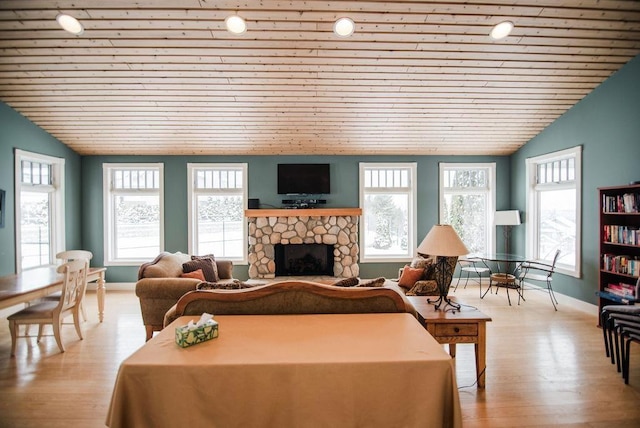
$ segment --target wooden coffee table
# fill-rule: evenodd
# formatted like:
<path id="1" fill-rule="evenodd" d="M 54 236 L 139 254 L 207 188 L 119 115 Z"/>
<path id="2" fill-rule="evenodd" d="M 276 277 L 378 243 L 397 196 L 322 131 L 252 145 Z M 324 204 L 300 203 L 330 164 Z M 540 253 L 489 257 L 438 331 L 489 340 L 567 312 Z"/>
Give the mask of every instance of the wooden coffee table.
<path id="1" fill-rule="evenodd" d="M 476 374 L 479 389 L 485 387 L 486 351 L 486 323 L 492 319 L 480 311 L 463 305 L 460 311 L 438 311 L 434 309 L 434 305 L 427 303 L 428 296 L 406 296 L 415 308 L 421 323 L 434 338 L 441 344 L 448 344 L 451 357 L 455 359 L 456 344 L 473 343 L 475 348 Z M 460 304 L 459 300 L 452 298 L 450 299 Z"/>

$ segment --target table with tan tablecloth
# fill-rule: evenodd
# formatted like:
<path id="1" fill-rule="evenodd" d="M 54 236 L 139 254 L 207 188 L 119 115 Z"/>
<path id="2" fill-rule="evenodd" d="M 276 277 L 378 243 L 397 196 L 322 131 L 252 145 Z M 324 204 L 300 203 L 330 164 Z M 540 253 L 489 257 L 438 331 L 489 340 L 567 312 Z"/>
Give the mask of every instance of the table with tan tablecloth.
<path id="1" fill-rule="evenodd" d="M 175 343 L 175 327 L 198 317 L 180 317 L 123 362 L 119 368 L 106 425 L 113 427 L 277 427 L 461 427 L 461 413 L 453 363 L 442 347 L 408 314 L 388 314 L 268 315 L 215 316 L 219 326 L 219 337 L 188 348 L 180 348 Z"/>

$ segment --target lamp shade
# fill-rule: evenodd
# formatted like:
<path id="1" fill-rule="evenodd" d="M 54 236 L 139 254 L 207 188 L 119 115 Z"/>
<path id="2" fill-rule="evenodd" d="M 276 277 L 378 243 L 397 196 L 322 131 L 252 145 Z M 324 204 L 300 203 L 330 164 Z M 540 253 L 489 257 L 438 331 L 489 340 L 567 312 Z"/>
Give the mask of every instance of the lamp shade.
<path id="1" fill-rule="evenodd" d="M 461 240 L 456 232 L 451 225 L 434 225 L 418 247 L 417 251 L 422 254 L 437 256 L 443 256 L 448 257 L 465 255 L 469 253 L 469 251 Z"/>
<path id="2" fill-rule="evenodd" d="M 494 224 L 497 226 L 508 226 L 519 225 L 521 224 L 520 219 L 519 210 L 506 210 L 504 211 L 495 211 Z"/>

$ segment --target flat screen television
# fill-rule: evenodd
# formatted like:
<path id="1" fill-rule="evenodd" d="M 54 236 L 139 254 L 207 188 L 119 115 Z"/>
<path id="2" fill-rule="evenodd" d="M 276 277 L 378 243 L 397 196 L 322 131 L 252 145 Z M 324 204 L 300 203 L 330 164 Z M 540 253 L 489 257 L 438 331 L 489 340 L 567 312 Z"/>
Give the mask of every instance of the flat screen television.
<path id="1" fill-rule="evenodd" d="M 278 194 L 294 194 L 317 195 L 330 193 L 330 164 L 278 164 L 278 173 L 277 177 L 278 187 Z"/>

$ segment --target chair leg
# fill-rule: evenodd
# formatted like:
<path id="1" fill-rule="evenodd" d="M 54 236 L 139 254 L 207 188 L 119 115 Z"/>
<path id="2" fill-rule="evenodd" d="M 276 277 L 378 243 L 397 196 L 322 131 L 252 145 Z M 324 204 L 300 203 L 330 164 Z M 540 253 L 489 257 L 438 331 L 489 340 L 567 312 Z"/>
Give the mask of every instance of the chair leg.
<path id="1" fill-rule="evenodd" d="M 614 332 L 613 330 L 615 327 L 613 323 L 613 320 L 609 318 L 608 320 L 607 318 L 607 333 L 609 345 L 609 355 L 610 353 L 611 364 L 615 364 L 615 360 L 614 339 L 613 340 Z"/>
<path id="2" fill-rule="evenodd" d="M 18 326 L 14 320 L 10 320 L 9 323 L 9 327 L 11 335 L 11 354 L 10 352 L 11 358 L 15 356 L 16 343 L 17 337 L 17 330 Z"/>
<path id="3" fill-rule="evenodd" d="M 83 337 L 80 322 L 80 311 L 76 309 L 73 313 L 73 316 L 75 328 L 78 335 L 81 340 L 83 340 Z"/>
<path id="4" fill-rule="evenodd" d="M 623 368 L 622 369 L 622 373 L 625 384 L 629 384 L 629 370 L 630 350 L 632 339 L 629 337 L 625 338 L 623 335 L 622 340 L 625 347 L 624 352 L 624 357 L 622 363 Z"/>
<path id="5" fill-rule="evenodd" d="M 489 285 L 487 289 L 487 291 L 486 289 L 483 295 L 482 293 L 480 297 L 482 300 L 491 289 L 492 287 L 492 280 L 490 276 L 489 281 L 490 279 Z"/>
<path id="6" fill-rule="evenodd" d="M 608 340 L 607 339 L 607 313 L 603 310 L 600 315 L 600 324 L 602 329 L 603 335 L 603 340 L 605 349 L 605 353 L 606 357 L 610 357 Z"/>
<path id="7" fill-rule="evenodd" d="M 468 282 L 470 278 L 470 273 L 471 272 L 467 271 L 466 282 L 465 280 L 464 289 L 466 289 L 467 288 Z"/>
<path id="8" fill-rule="evenodd" d="M 555 310 L 557 311 L 557 306 L 556 306 L 558 303 L 557 298 L 556 298 L 552 288 L 551 283 L 550 281 L 547 281 L 547 287 L 550 297 L 550 298 Z"/>
<path id="9" fill-rule="evenodd" d="M 88 320 L 85 308 L 83 303 L 81 303 L 81 308 L 83 319 L 86 322 Z"/>
<path id="10" fill-rule="evenodd" d="M 62 319 L 55 320 L 55 318 L 53 324 L 52 322 L 54 336 L 59 348 L 61 352 L 65 352 L 65 349 L 61 339 L 61 327 Z"/>
<path id="11" fill-rule="evenodd" d="M 43 335 L 44 329 L 44 324 L 39 324 L 37 340 L 37 343 L 40 343 L 41 339 Z"/>
<path id="12" fill-rule="evenodd" d="M 621 346 L 620 341 L 621 339 L 620 334 L 619 327 L 618 327 L 614 325 L 613 329 L 614 329 L 613 333 L 615 344 L 615 354 L 616 366 L 617 372 L 621 373 L 622 372 L 621 363 Z"/>

